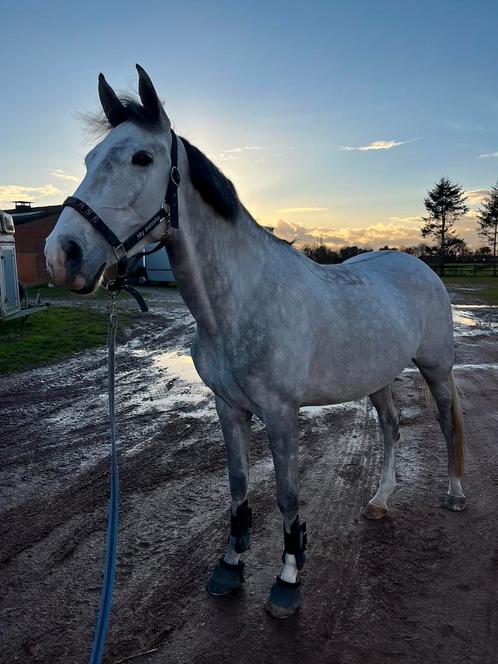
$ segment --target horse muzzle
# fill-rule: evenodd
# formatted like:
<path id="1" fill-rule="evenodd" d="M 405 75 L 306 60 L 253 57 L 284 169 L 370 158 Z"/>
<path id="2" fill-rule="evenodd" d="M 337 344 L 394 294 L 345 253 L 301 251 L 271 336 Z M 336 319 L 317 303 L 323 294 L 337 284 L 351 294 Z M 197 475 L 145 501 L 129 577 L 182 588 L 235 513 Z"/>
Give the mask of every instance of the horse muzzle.
<path id="1" fill-rule="evenodd" d="M 82 288 L 76 290 L 71 288 L 71 290 L 76 293 L 81 295 L 93 293 L 96 290 L 100 283 L 101 279 L 106 267 L 106 263 L 103 263 L 96 273 L 93 278 L 88 281 Z"/>
<path id="2" fill-rule="evenodd" d="M 77 240 L 67 236 L 63 236 L 56 240 L 48 237 L 45 249 L 46 266 L 52 282 L 56 285 L 65 287 L 78 294 L 88 294 L 94 291 L 100 283 L 101 278 L 108 264 L 102 261 L 102 256 L 95 255 L 86 260 L 83 247 Z"/>

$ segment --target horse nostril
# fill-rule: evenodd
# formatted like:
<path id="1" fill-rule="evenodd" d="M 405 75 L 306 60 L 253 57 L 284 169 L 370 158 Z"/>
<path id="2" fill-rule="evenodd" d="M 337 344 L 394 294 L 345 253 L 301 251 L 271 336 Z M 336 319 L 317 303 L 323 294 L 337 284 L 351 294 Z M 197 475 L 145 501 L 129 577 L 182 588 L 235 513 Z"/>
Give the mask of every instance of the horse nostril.
<path id="1" fill-rule="evenodd" d="M 72 240 L 65 240 L 62 244 L 62 248 L 64 252 L 65 256 L 65 261 L 66 265 L 70 272 L 77 273 L 82 264 L 83 254 L 82 250 L 79 244 Z"/>

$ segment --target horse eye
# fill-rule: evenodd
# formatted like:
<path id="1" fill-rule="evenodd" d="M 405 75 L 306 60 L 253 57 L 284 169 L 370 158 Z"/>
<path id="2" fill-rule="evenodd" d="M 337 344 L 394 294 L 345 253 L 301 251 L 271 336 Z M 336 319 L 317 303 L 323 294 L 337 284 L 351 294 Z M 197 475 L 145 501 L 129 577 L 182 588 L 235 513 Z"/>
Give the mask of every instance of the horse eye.
<path id="1" fill-rule="evenodd" d="M 147 153 L 143 151 L 138 151 L 140 152 L 135 153 L 132 158 L 132 164 L 142 166 L 146 166 L 152 163 L 153 159 Z"/>

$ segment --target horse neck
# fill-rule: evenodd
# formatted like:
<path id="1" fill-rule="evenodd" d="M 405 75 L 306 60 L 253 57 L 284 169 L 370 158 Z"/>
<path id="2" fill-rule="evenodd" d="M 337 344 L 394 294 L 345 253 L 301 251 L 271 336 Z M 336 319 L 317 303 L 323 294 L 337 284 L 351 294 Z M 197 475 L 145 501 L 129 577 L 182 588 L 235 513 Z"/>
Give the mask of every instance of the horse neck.
<path id="1" fill-rule="evenodd" d="M 179 189 L 179 230 L 174 232 L 168 244 L 168 252 L 178 287 L 184 300 L 199 326 L 212 335 L 223 330 L 233 317 L 235 301 L 241 299 L 241 280 L 248 278 L 257 261 L 256 257 L 260 249 L 262 229 L 258 227 L 241 204 L 238 218 L 229 221 L 223 218 L 209 205 L 205 203 L 184 173 L 189 171 L 182 165 L 182 183 Z"/>

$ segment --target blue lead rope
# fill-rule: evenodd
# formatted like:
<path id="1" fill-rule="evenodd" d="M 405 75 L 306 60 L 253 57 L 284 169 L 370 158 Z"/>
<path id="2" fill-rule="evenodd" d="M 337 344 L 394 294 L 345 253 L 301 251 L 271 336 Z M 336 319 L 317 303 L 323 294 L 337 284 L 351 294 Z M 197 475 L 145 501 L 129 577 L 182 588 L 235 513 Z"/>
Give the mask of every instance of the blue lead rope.
<path id="1" fill-rule="evenodd" d="M 105 562 L 101 595 L 92 648 L 88 664 L 101 664 L 103 655 L 112 601 L 112 594 L 115 576 L 117 552 L 119 520 L 119 486 L 115 420 L 115 347 L 117 323 L 117 316 L 115 310 L 115 296 L 113 296 L 109 325 L 108 348 L 108 405 L 110 428 L 111 460 L 111 487 L 107 529 Z"/>

